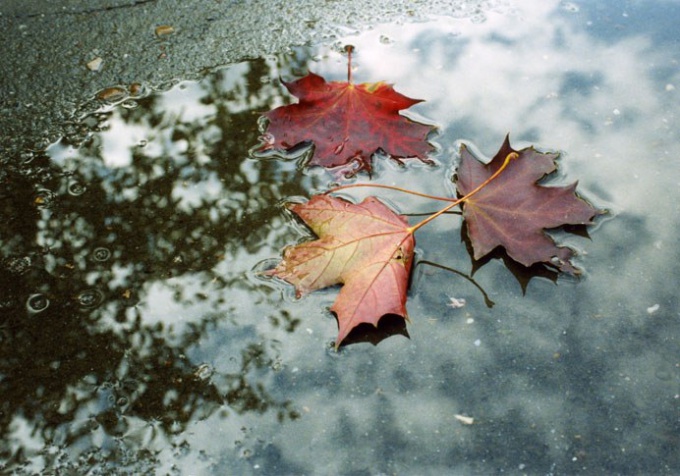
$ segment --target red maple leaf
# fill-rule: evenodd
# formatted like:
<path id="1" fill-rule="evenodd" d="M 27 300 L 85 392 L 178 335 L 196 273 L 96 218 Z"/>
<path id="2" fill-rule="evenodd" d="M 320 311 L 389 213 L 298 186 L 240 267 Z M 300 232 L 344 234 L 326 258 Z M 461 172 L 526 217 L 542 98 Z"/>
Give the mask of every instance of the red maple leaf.
<path id="1" fill-rule="evenodd" d="M 579 273 L 570 261 L 574 250 L 557 245 L 543 230 L 570 224 L 579 225 L 592 224 L 593 217 L 604 212 L 595 208 L 575 193 L 577 183 L 561 187 L 540 185 L 536 182 L 557 169 L 555 160 L 559 154 L 540 153 L 532 147 L 514 152 L 507 136 L 505 142 L 491 162 L 485 165 L 475 158 L 464 145 L 461 151 L 461 161 L 457 173 L 457 190 L 460 195 L 465 195 L 486 180 L 500 168 L 508 154 L 515 152 L 520 156 L 509 163 L 501 174 L 469 199 L 464 201 L 463 214 L 474 252 L 474 258 L 479 259 L 499 246 L 503 247 L 511 258 L 527 267 L 539 262 L 544 262 L 562 271 L 574 274 Z"/>
<path id="2" fill-rule="evenodd" d="M 315 290 L 338 284 L 344 284 L 330 310 L 337 315 L 339 329 L 336 341 L 336 348 L 354 327 L 362 323 L 377 325 L 381 317 L 387 314 L 395 314 L 407 318 L 405 303 L 415 241 L 413 233 L 404 217 L 398 215 L 374 197 L 369 197 L 359 204 L 354 204 L 346 200 L 326 195 L 316 195 L 306 204 L 295 204 L 290 207 L 309 227 L 318 236 L 317 240 L 285 248 L 282 260 L 277 267 L 264 274 L 280 278 L 294 285 L 299 296 Z"/>
<path id="3" fill-rule="evenodd" d="M 276 108 L 264 114 L 269 120 L 267 131 L 269 139 L 260 149 L 289 149 L 308 140 L 314 143 L 314 154 L 309 164 L 327 167 L 334 167 L 357 162 L 360 169 L 371 170 L 371 156 L 380 149 L 396 160 L 403 158 L 417 158 L 428 163 L 427 154 L 434 148 L 426 140 L 433 127 L 413 122 L 398 112 L 422 101 L 409 98 L 395 91 L 392 86 L 383 82 L 358 84 L 347 82 L 327 82 L 322 76 L 310 73 L 304 77 L 292 82 L 283 82 L 287 89 L 299 99 L 298 103 Z"/>

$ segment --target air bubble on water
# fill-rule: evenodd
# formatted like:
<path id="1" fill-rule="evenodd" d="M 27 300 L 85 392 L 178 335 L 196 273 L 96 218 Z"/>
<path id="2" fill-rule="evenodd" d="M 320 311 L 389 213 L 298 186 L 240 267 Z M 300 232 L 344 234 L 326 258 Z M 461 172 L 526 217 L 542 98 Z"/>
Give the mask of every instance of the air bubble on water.
<path id="1" fill-rule="evenodd" d="M 390 44 L 394 42 L 391 38 L 386 35 L 381 35 L 379 39 L 380 43 L 385 44 Z"/>
<path id="2" fill-rule="evenodd" d="M 86 192 L 86 187 L 81 182 L 76 179 L 71 179 L 68 184 L 67 189 L 69 194 L 73 196 L 77 196 L 81 195 Z"/>
<path id="3" fill-rule="evenodd" d="M 93 288 L 91 289 L 87 289 L 81 292 L 77 295 L 76 299 L 78 303 L 82 308 L 90 309 L 96 307 L 103 302 L 104 296 L 102 292 L 97 289 Z"/>
<path id="4" fill-rule="evenodd" d="M 50 303 L 49 299 L 45 295 L 40 293 L 36 293 L 29 296 L 26 303 L 27 308 L 30 312 L 37 313 L 41 312 L 48 308 Z"/>
<path id="5" fill-rule="evenodd" d="M 97 247 L 92 253 L 92 259 L 95 261 L 100 262 L 104 262 L 108 260 L 111 256 L 111 252 L 108 248 L 102 247 Z"/>

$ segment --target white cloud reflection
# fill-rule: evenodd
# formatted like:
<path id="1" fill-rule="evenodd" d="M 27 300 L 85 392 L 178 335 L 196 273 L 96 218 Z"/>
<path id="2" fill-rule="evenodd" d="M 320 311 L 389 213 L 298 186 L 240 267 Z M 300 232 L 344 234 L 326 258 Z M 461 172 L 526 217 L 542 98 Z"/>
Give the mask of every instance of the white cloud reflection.
<path id="1" fill-rule="evenodd" d="M 355 77 L 357 81 L 390 80 L 403 94 L 427 100 L 413 109 L 419 114 L 444 126 L 444 133 L 438 140 L 446 151 L 457 138 L 471 140 L 489 156 L 496 151 L 507 132 L 518 145 L 533 143 L 541 147 L 565 151 L 569 157 L 561 166 L 566 170 L 579 170 L 578 177 L 586 187 L 596 181 L 606 182 L 607 198 L 619 207 L 636 213 L 648 212 L 647 203 L 630 190 L 645 189 L 647 195 L 678 186 L 678 162 L 669 160 L 675 149 L 675 109 L 679 101 L 673 85 L 678 80 L 659 80 L 659 71 L 677 66 L 664 50 L 656 50 L 650 38 L 640 34 L 612 43 L 594 36 L 599 25 L 588 23 L 582 13 L 572 13 L 557 1 L 522 2 L 514 15 L 489 14 L 487 21 L 481 25 L 443 17 L 426 23 L 379 26 L 367 33 L 345 39 L 357 47 Z M 322 74 L 342 78 L 340 63 L 328 61 L 317 66 Z M 658 160 L 672 169 L 667 173 L 659 174 Z M 388 45 L 380 41 L 381 36 L 391 39 Z"/>
<path id="2" fill-rule="evenodd" d="M 593 242 L 581 241 L 590 253 L 585 262 L 591 274 L 571 292 L 567 289 L 530 292 L 526 299 L 544 299 L 528 318 L 529 301 L 515 305 L 506 297 L 502 310 L 475 318 L 499 317 L 495 332 L 508 331 L 507 347 L 532 353 L 540 361 L 551 361 L 553 353 L 575 334 L 580 345 L 602 358 L 613 358 L 614 344 L 608 341 L 609 332 L 625 335 L 627 326 L 643 329 L 649 323 L 644 308 L 653 304 L 653 295 L 669 291 L 665 279 L 676 267 L 680 174 L 676 111 L 679 97 L 673 85 L 679 85 L 676 60 L 642 32 L 612 42 L 597 35 L 598 26 L 575 4 L 544 0 L 521 2 L 514 14 L 490 14 L 483 25 L 443 17 L 424 23 L 375 26 L 370 32 L 343 39 L 357 48 L 355 77 L 356 82 L 388 80 L 403 94 L 428 100 L 412 108 L 416 114 L 437 121 L 444 129 L 438 140 L 444 151 L 440 160 L 446 163 L 458 139 L 470 140 L 491 157 L 509 131 L 516 149 L 530 144 L 564 152 L 561 168 L 566 181 L 578 180 L 586 196 L 617 213 L 619 224 L 639 220 L 650 228 L 600 227 Z M 401 435 L 411 448 L 405 454 L 418 458 L 418 441 L 429 442 L 420 449 L 432 458 L 427 467 L 436 468 L 439 451 L 463 451 L 471 444 L 464 434 L 475 430 L 457 427 L 452 415 L 471 410 L 452 395 L 447 399 L 432 398 L 432 391 L 420 387 L 416 397 L 379 378 L 356 379 L 344 374 L 341 395 L 301 391 L 295 402 L 314 412 L 293 427 L 283 427 L 275 441 L 283 453 L 320 472 L 340 472 L 351 459 L 353 468 L 374 467 L 378 456 L 344 450 L 336 426 L 346 420 L 352 427 L 348 434 L 371 443 L 365 450 L 376 450 L 388 436 L 375 434 L 384 391 Z M 565 447 L 565 441 L 589 423 L 585 408 L 563 405 L 570 389 L 537 390 L 533 371 L 513 371 L 509 362 L 506 393 L 491 396 L 474 417 L 489 421 L 506 419 L 513 409 L 522 422 L 533 422 L 531 433 L 547 445 L 550 456 L 558 460 Z M 484 388 L 484 370 L 502 355 L 485 347 L 475 350 L 472 336 L 465 332 L 439 339 L 420 315 L 410 331 L 421 335 L 408 344 L 394 338 L 382 343 L 377 350 L 349 351 L 371 362 L 371 353 L 389 356 L 385 361 L 377 358 L 373 372 L 390 374 L 395 355 L 405 353 L 404 365 L 427 372 L 417 362 L 420 354 L 432 366 L 458 355 L 455 365 L 468 368 L 464 375 L 480 375 L 459 392 L 475 394 L 473 383 Z M 339 53 L 329 52 L 328 59 L 313 66 L 315 72 L 334 79 L 345 79 Z M 603 398 L 623 398 L 623 392 L 640 391 L 640 387 L 620 388 L 617 376 L 606 375 L 607 388 L 592 389 Z M 654 371 L 639 362 L 658 362 L 657 349 L 649 349 L 646 357 L 633 359 L 642 380 L 650 386 Z M 582 318 L 572 327 L 569 299 L 590 295 L 590 308 L 576 307 Z M 318 364 L 307 357 L 308 347 L 284 348 L 299 354 L 285 356 L 286 362 L 309 362 L 308 373 Z M 614 258 L 612 250 L 636 242 L 635 255 Z M 449 442 L 440 442 L 431 432 L 439 427 L 427 418 L 440 419 Z M 411 178 L 412 187 L 429 191 L 431 178 Z M 391 468 L 389 458 L 417 465 L 403 454 L 391 454 L 382 468 Z M 331 462 L 310 462 L 314 454 L 334 455 Z M 298 434 L 311 443 L 310 451 L 300 451 Z M 649 396 L 642 396 L 638 408 L 652 409 Z M 531 461 L 517 460 L 515 468 L 523 464 L 532 472 Z M 421 385 L 428 383 L 427 375 L 413 378 Z M 469 471 L 468 462 L 460 461 L 460 472 Z M 418 297 L 409 301 L 410 310 L 419 305 Z M 418 350 L 418 343 L 429 339 L 430 345 Z M 662 319 L 679 319 L 676 310 Z M 513 313 L 524 314 L 524 320 L 515 320 Z M 535 290 L 550 285 L 538 281 Z M 645 234 L 654 235 L 654 247 Z M 341 366 L 354 360 L 349 354 Z M 635 436 L 625 442 L 633 446 Z"/>

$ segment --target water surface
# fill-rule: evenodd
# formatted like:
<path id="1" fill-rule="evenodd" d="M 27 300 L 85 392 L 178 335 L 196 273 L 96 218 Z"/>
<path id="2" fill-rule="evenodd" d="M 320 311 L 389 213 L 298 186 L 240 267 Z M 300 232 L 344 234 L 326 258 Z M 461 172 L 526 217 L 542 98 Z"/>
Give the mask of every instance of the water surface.
<path id="1" fill-rule="evenodd" d="M 680 314 L 677 295 L 680 168 L 677 33 L 667 25 L 680 11 L 672 4 L 535 2 L 479 19 L 435 17 L 426 22 L 380 24 L 359 33 L 220 68 L 199 81 L 181 81 L 165 91 L 142 91 L 84 118 L 41 155 L 1 172 L 3 209 L 0 386 L 1 469 L 18 474 L 76 472 L 184 474 L 627 474 L 679 472 Z M 308 197 L 342 178 L 322 169 L 302 169 L 295 160 L 259 159 L 249 151 L 259 142 L 258 115 L 292 99 L 279 82 L 313 71 L 331 80 L 346 79 L 345 43 L 356 46 L 354 78 L 357 82 L 387 80 L 405 95 L 425 99 L 404 114 L 437 126 L 435 166 L 376 160 L 373 180 L 437 194 L 450 194 L 461 142 L 490 158 L 509 132 L 514 148 L 529 146 L 562 153 L 555 185 L 578 181 L 581 195 L 611 212 L 583 235 L 556 230 L 553 236 L 580 252 L 574 262 L 585 271 L 579 280 L 508 266 L 502 254 L 473 264 L 462 239 L 458 215 L 439 220 L 417 234 L 418 258 L 470 275 L 476 283 L 438 266 L 416 265 L 408 305 L 411 322 L 377 344 L 357 343 L 332 351 L 337 325 L 328 311 L 338 289 L 317 292 L 297 301 L 290 287 L 258 277 L 255 271 L 276 261 L 284 247 L 311 236 L 280 207 L 283 200 Z M 433 203 L 382 191 L 379 196 L 400 212 L 432 212 Z M 451 297 L 467 300 L 463 308 L 448 307 Z M 367 189 L 345 194 L 358 200 L 372 192 Z M 456 415 L 474 418 L 469 426 Z M 350 181 L 369 181 L 363 174 Z"/>

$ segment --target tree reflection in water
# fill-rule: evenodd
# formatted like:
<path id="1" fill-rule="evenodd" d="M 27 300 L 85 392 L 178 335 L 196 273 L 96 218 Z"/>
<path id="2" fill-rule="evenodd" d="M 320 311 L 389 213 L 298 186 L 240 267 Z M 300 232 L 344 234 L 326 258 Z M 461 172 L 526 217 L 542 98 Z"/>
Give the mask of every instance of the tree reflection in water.
<path id="1" fill-rule="evenodd" d="M 279 87 L 261 79 L 272 77 L 269 64 L 263 60 L 228 67 L 183 90 L 181 85 L 168 92 L 137 99 L 84 119 L 92 131 L 80 146 L 66 139 L 35 160 L 3 169 L 0 205 L 4 218 L 0 233 L 2 259 L 0 340 L 0 430 L 3 442 L 0 452 L 6 470 L 20 468 L 39 453 L 47 465 L 69 452 L 69 458 L 115 459 L 124 466 L 125 454 L 134 460 L 136 451 L 148 450 L 185 430 L 191 422 L 217 414 L 228 419 L 229 412 L 273 412 L 280 420 L 297 418 L 292 402 L 278 399 L 267 392 L 267 376 L 276 370 L 276 341 L 261 335 L 261 324 L 293 333 L 299 323 L 283 310 L 268 317 L 238 310 L 249 309 L 274 291 L 245 278 L 245 272 L 256 262 L 284 246 L 287 237 L 278 202 L 284 197 L 308 194 L 302 187 L 312 186 L 314 178 L 302 176 L 295 164 L 248 159 L 248 149 L 258 142 L 257 113 L 281 101 Z M 231 328 L 235 338 L 226 342 L 230 363 L 200 362 L 199 346 L 217 328 Z M 185 93 L 197 97 L 177 101 Z"/>

